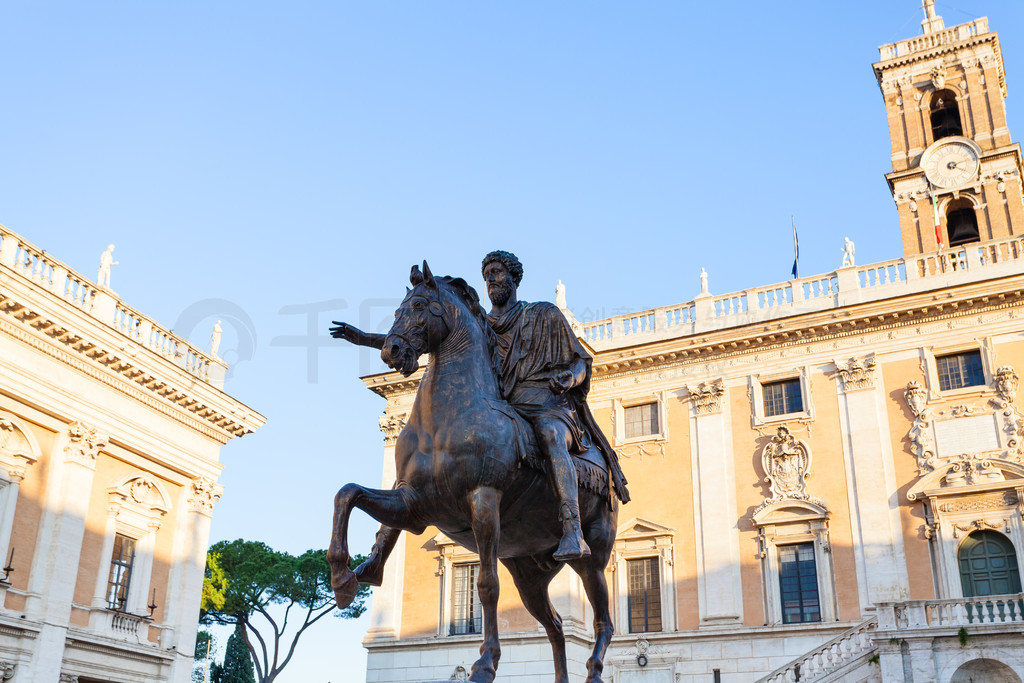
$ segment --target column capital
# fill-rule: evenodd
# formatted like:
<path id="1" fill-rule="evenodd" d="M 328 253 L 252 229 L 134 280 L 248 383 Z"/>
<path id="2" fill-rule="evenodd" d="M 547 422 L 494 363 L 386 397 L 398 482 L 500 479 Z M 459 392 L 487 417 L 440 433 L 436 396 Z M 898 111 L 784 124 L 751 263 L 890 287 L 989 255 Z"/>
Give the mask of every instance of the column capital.
<path id="1" fill-rule="evenodd" d="M 384 435 L 385 446 L 393 446 L 396 442 L 399 435 L 407 422 L 407 415 L 403 414 L 391 414 L 387 413 L 379 417 L 380 428 Z"/>
<path id="2" fill-rule="evenodd" d="M 833 361 L 836 367 L 836 377 L 840 381 L 845 392 L 866 389 L 874 389 L 876 382 L 876 369 L 877 365 L 875 354 L 871 353 L 862 359 L 852 358 L 846 361 L 838 360 Z"/>
<path id="3" fill-rule="evenodd" d="M 83 422 L 76 420 L 68 425 L 68 443 L 63 450 L 67 459 L 94 469 L 98 452 L 107 446 L 109 441 L 108 437 L 99 433 L 96 428 Z"/>
<path id="4" fill-rule="evenodd" d="M 722 399 L 726 392 L 723 380 L 717 379 L 709 382 L 703 382 L 696 386 L 686 386 L 687 390 L 694 407 L 695 412 L 698 416 L 722 412 Z"/>
<path id="5" fill-rule="evenodd" d="M 212 518 L 212 510 L 214 505 L 221 497 L 223 490 L 223 486 L 217 484 L 213 481 L 205 477 L 200 477 L 191 481 L 188 501 L 190 510 Z"/>

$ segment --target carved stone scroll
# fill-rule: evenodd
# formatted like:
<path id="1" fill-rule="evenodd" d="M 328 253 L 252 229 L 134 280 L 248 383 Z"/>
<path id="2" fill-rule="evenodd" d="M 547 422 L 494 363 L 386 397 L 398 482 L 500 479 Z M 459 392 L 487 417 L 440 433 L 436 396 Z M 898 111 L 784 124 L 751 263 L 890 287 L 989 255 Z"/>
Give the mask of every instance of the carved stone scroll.
<path id="1" fill-rule="evenodd" d="M 783 425 L 778 428 L 777 433 L 762 450 L 762 464 L 766 475 L 765 482 L 769 483 L 773 500 L 790 499 L 807 499 L 805 478 L 809 475 L 811 459 L 810 451 L 804 442 L 796 439 L 790 432 L 789 428 Z"/>
<path id="2" fill-rule="evenodd" d="M 1014 403 L 1019 384 L 1019 379 L 1017 374 L 1011 366 L 1003 366 L 997 369 L 994 379 L 997 393 L 1002 400 L 1008 403 Z"/>
<path id="3" fill-rule="evenodd" d="M 928 398 L 927 394 L 927 390 L 915 381 L 910 381 L 904 393 L 905 399 L 909 408 L 915 417 L 920 417 L 925 410 Z"/>

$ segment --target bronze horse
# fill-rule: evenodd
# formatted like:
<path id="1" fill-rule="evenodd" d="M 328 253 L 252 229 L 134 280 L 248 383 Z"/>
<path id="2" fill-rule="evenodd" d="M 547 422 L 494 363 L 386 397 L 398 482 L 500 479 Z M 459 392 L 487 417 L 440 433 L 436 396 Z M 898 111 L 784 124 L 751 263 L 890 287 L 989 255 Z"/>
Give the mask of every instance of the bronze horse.
<path id="1" fill-rule="evenodd" d="M 401 529 L 420 534 L 431 524 L 480 557 L 477 591 L 482 609 L 484 641 L 469 680 L 490 683 L 494 678 L 500 656 L 497 619 L 498 584 L 497 561 L 501 560 L 511 574 L 526 610 L 542 624 L 552 647 L 556 683 L 568 683 L 565 643 L 561 621 L 549 598 L 548 585 L 563 565 L 551 558 L 563 533 L 558 518 L 558 501 L 537 459 L 524 458 L 517 444 L 533 438 L 531 429 L 501 397 L 492 359 L 491 334 L 475 291 L 461 279 L 432 276 L 425 261 L 422 273 L 414 266 L 410 279 L 413 286 L 396 312 L 394 324 L 384 341 L 382 359 L 407 377 L 417 370 L 420 354 L 431 353 L 407 423 L 396 442 L 397 483 L 392 490 L 371 489 L 349 483 L 336 495 L 333 533 L 328 555 L 337 602 L 340 607 L 349 605 L 360 582 L 379 585 L 384 563 Z M 600 683 L 604 656 L 613 633 L 605 571 L 615 539 L 618 502 L 608 492 L 606 476 L 604 490 L 581 486 L 579 498 L 582 530 L 592 556 L 568 563 L 580 576 L 594 612 L 595 647 L 587 663 L 587 683 Z M 354 571 L 349 570 L 348 521 L 353 508 L 360 508 L 384 525 L 369 559 Z M 576 467 L 590 467 L 585 453 Z M 599 455 L 590 459 L 590 463 L 603 463 Z"/>

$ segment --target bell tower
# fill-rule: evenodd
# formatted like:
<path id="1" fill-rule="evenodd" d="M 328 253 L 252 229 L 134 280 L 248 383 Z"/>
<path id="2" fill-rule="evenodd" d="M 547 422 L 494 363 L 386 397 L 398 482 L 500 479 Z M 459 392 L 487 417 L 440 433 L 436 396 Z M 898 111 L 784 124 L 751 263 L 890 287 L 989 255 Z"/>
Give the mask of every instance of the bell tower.
<path id="1" fill-rule="evenodd" d="M 948 28 L 934 11 L 934 0 L 924 0 L 923 35 L 879 47 L 880 61 L 872 66 L 884 98 L 890 132 L 892 172 L 885 175 L 897 206 L 905 256 L 971 243 L 1024 234 L 1024 195 L 1022 191 L 1022 160 L 1020 144 L 1012 143 L 1007 125 L 1004 100 L 1007 94 L 1003 62 L 997 34 L 989 31 L 987 17 Z"/>

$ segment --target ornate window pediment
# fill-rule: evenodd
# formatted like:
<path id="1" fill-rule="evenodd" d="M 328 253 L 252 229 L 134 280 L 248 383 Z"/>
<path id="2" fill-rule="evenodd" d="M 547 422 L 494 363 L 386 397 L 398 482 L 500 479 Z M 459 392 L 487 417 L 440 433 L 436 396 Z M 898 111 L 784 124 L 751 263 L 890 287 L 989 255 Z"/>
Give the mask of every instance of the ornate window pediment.
<path id="1" fill-rule="evenodd" d="M 440 531 L 432 540 L 437 550 L 438 569 L 436 574 L 441 580 L 441 598 L 438 617 L 438 636 L 460 635 L 471 632 L 458 627 L 466 625 L 465 617 L 472 614 L 472 610 L 466 611 L 468 603 L 464 601 L 460 602 L 460 598 L 475 600 L 475 579 L 470 586 L 465 585 L 468 573 L 456 570 L 479 564 L 479 555 L 463 547 Z"/>
<path id="2" fill-rule="evenodd" d="M 143 474 L 133 474 L 122 479 L 119 484 L 108 489 L 110 511 L 115 512 L 118 524 L 137 537 L 141 537 L 158 528 L 164 516 L 171 507 L 170 499 L 164 488 L 150 476 Z"/>
<path id="3" fill-rule="evenodd" d="M 32 432 L 15 418 L 7 414 L 0 414 L 0 465 L 7 473 L 7 478 L 12 481 L 21 481 L 24 477 L 28 468 L 38 460 L 40 452 L 38 444 Z"/>
<path id="4" fill-rule="evenodd" d="M 830 513 L 825 502 L 808 494 L 806 480 L 810 475 L 812 456 L 808 444 L 794 436 L 786 425 L 780 425 L 775 434 L 762 449 L 762 465 L 771 495 L 755 508 L 750 518 L 758 533 L 756 558 L 761 562 L 765 618 L 768 624 L 784 624 L 783 597 L 780 580 L 784 568 L 783 555 L 797 546 L 805 547 L 814 556 L 816 594 L 819 600 L 818 618 L 825 621 L 833 620 L 837 614 L 829 532 Z"/>
<path id="5" fill-rule="evenodd" d="M 627 397 L 623 399 L 617 398 L 613 399 L 611 419 L 612 423 L 611 440 L 616 453 L 623 458 L 630 458 L 636 456 L 665 456 L 665 447 L 668 439 L 667 418 L 667 398 L 665 392 Z M 627 437 L 627 411 L 648 405 L 652 406 L 645 414 L 650 416 L 649 426 L 653 429 L 645 429 L 633 436 Z"/>
<path id="6" fill-rule="evenodd" d="M 637 561 L 649 561 L 648 569 L 658 576 L 658 588 L 652 593 L 647 594 L 647 600 L 657 599 L 659 603 L 654 609 L 660 616 L 659 630 L 673 631 L 676 623 L 676 590 L 674 576 L 674 529 L 646 519 L 635 517 L 619 526 L 609 567 L 613 574 L 611 583 L 615 597 L 613 602 L 616 623 L 630 624 L 630 600 L 629 569 L 631 561 L 635 566 Z"/>

